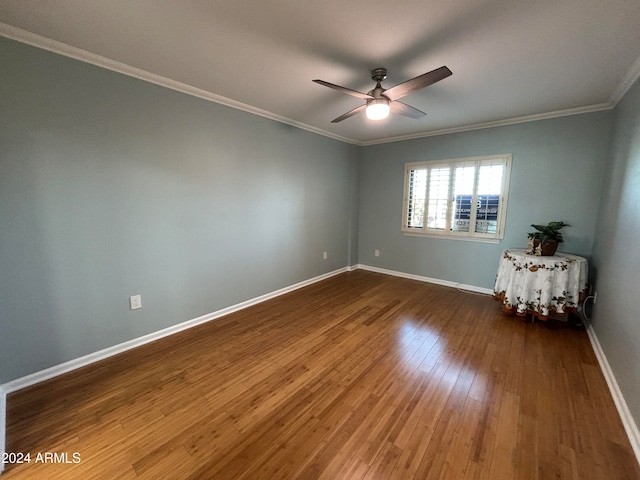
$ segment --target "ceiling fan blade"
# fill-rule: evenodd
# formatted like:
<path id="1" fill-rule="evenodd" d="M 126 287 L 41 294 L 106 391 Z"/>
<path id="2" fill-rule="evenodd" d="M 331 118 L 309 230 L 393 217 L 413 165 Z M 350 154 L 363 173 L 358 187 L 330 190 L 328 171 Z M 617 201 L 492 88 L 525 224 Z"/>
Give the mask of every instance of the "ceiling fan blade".
<path id="1" fill-rule="evenodd" d="M 333 120 L 332 121 L 331 123 L 337 123 L 346 119 L 360 112 L 365 110 L 366 106 L 366 104 L 359 106 L 348 112 Z"/>
<path id="2" fill-rule="evenodd" d="M 426 113 L 408 105 L 398 101 L 390 102 L 390 111 L 395 114 L 399 114 L 415 119 L 419 119 L 425 117 Z"/>
<path id="3" fill-rule="evenodd" d="M 397 100 L 415 91 L 433 84 L 453 74 L 446 66 L 444 66 L 404 82 L 384 91 L 384 95 L 392 101 Z"/>
<path id="4" fill-rule="evenodd" d="M 321 80 L 316 79 L 312 81 L 314 82 L 339 91 L 358 98 L 363 99 L 368 99 L 375 98 L 370 95 L 344 87 L 337 85 Z"/>

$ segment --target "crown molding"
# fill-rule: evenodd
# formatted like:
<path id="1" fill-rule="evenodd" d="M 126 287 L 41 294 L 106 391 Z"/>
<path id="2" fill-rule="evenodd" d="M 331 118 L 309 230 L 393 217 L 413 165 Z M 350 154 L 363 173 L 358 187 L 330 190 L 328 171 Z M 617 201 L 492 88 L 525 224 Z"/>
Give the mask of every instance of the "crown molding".
<path id="1" fill-rule="evenodd" d="M 640 76 L 640 56 L 632 66 L 616 89 L 612 94 L 608 102 L 613 106 L 617 105 L 617 104 Z"/>
<path id="2" fill-rule="evenodd" d="M 390 143 L 427 137 L 444 135 L 482 129 L 511 125 L 555 118 L 599 111 L 612 109 L 615 105 L 608 103 L 594 105 L 529 115 L 501 120 L 474 124 L 431 131 L 388 138 L 377 140 L 362 142 L 362 146 L 366 146 L 386 143 Z"/>
<path id="3" fill-rule="evenodd" d="M 0 35 L 7 38 L 125 75 L 160 86 L 259 116 L 346 143 L 358 146 L 368 146 L 476 130 L 510 125 L 612 109 L 640 76 L 640 58 L 638 58 L 606 103 L 529 115 L 494 121 L 473 124 L 367 141 L 362 141 L 338 135 L 268 111 L 167 78 L 45 37 L 0 22 Z"/>
<path id="4" fill-rule="evenodd" d="M 282 123 L 301 129 L 350 144 L 359 144 L 352 139 L 338 135 L 241 102 L 197 88 L 111 59 L 23 30 L 0 22 L 0 36 L 71 58 L 163 87 L 216 103 Z"/>

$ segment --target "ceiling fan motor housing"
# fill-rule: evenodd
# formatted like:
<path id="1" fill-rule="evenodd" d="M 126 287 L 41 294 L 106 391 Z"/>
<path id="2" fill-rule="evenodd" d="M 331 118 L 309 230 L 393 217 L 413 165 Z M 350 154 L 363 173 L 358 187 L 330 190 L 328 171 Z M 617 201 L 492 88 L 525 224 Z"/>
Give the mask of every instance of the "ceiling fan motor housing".
<path id="1" fill-rule="evenodd" d="M 371 77 L 376 83 L 375 87 L 367 93 L 364 93 L 317 79 L 312 81 L 358 98 L 365 100 L 365 104 L 355 108 L 333 120 L 332 123 L 340 122 L 364 110 L 369 119 L 376 120 L 386 118 L 392 107 L 394 113 L 417 119 L 423 118 L 426 113 L 399 101 L 403 97 L 437 82 L 453 74 L 446 66 L 438 68 L 386 89 L 381 86 L 381 82 L 387 78 L 387 69 L 380 67 L 371 70 Z"/>

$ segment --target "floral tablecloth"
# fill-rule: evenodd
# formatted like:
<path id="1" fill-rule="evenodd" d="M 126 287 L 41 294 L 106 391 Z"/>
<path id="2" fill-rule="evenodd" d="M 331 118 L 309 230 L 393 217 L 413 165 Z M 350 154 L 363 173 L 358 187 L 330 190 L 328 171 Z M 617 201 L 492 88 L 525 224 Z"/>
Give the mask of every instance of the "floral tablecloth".
<path id="1" fill-rule="evenodd" d="M 547 257 L 530 255 L 523 249 L 510 249 L 504 251 L 500 260 L 494 288 L 494 298 L 502 303 L 503 311 L 522 316 L 530 314 L 544 320 L 552 313 L 576 312 L 581 302 L 585 299 L 587 291 L 588 263 L 584 257 L 562 253 Z"/>

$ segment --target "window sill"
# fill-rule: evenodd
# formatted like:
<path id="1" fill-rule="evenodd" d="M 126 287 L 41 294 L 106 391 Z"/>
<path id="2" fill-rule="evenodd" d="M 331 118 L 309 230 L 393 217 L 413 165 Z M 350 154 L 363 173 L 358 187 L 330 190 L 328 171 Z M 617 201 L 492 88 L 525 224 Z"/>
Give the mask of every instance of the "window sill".
<path id="1" fill-rule="evenodd" d="M 451 240 L 466 241 L 482 243 L 499 244 L 502 239 L 500 238 L 492 238 L 476 237 L 457 235 L 438 234 L 420 233 L 402 231 L 404 236 L 415 237 L 434 238 L 446 240 Z"/>

